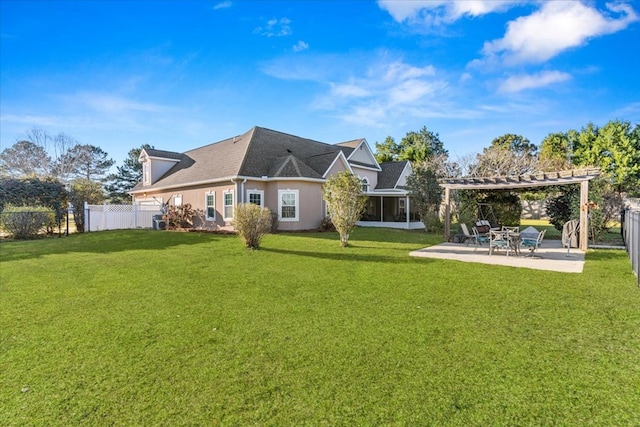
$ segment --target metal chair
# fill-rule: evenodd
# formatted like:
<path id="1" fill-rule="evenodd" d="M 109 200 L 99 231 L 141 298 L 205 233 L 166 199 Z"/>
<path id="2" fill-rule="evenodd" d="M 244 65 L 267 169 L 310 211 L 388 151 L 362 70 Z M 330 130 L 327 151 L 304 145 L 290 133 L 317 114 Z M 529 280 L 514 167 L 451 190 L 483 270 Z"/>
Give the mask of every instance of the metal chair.
<path id="1" fill-rule="evenodd" d="M 493 249 L 502 249 L 506 250 L 506 254 L 508 257 L 511 249 L 511 246 L 506 233 L 499 231 L 495 231 L 491 230 L 489 233 L 489 255 L 492 255 Z"/>
<path id="2" fill-rule="evenodd" d="M 535 252 L 540 246 L 543 240 L 544 236 L 546 232 L 546 228 L 538 233 L 537 239 L 525 238 L 521 240 L 521 245 L 529 249 L 530 253 L 526 257 L 533 257 Z"/>

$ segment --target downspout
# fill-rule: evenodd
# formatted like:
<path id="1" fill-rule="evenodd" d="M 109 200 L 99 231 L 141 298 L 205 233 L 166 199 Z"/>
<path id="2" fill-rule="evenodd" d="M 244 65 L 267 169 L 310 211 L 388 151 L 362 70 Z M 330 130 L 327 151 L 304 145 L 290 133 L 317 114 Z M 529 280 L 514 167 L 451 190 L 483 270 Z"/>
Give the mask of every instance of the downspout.
<path id="1" fill-rule="evenodd" d="M 246 191 L 245 190 L 245 185 L 247 181 L 247 178 L 244 178 L 241 184 L 242 188 L 241 199 L 243 204 L 246 203 L 245 196 Z"/>
<path id="2" fill-rule="evenodd" d="M 233 213 L 234 218 L 235 216 L 235 210 L 238 203 L 238 182 L 233 178 L 230 179 L 230 180 L 234 185 L 234 194 Z M 224 208 L 224 198 L 223 200 L 223 210 Z M 224 218 L 224 214 L 223 212 L 223 216 Z"/>

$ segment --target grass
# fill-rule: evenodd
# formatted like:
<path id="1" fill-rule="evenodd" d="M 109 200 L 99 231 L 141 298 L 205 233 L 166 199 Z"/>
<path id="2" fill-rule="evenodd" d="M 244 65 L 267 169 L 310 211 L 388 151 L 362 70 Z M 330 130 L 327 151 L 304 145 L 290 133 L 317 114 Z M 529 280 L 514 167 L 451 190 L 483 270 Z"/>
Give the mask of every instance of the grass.
<path id="1" fill-rule="evenodd" d="M 454 426 L 577 425 L 638 425 L 640 409 L 640 291 L 625 251 L 589 250 L 584 274 L 567 274 L 408 257 L 408 251 L 439 242 L 440 237 L 398 230 L 358 229 L 351 238 L 352 246 L 341 250 L 336 233 L 284 233 L 265 237 L 262 250 L 247 251 L 236 236 L 139 230 L 91 233 L 66 238 L 0 243 L 0 426 L 43 425 L 450 425 Z"/>

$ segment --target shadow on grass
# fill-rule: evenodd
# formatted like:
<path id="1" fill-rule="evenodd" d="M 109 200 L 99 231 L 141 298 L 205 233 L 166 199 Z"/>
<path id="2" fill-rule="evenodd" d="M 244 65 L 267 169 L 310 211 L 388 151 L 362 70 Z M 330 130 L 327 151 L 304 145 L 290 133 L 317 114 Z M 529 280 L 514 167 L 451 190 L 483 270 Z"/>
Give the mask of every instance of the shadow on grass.
<path id="1" fill-rule="evenodd" d="M 308 251 L 283 249 L 261 246 L 260 250 L 266 252 L 287 255 L 329 260 L 353 262 L 353 261 L 360 262 L 385 263 L 401 264 L 416 263 L 416 259 L 409 256 L 408 253 L 404 256 L 394 256 L 370 255 L 359 253 L 347 253 L 348 249 L 346 249 L 345 253 Z M 351 247 L 355 249 L 356 245 Z"/>
<path id="2" fill-rule="evenodd" d="M 368 242 L 410 244 L 422 245 L 421 247 L 442 243 L 443 239 L 441 235 L 437 235 L 426 233 L 422 230 L 410 230 L 386 228 L 368 227 L 357 227 L 350 235 L 349 242 L 356 242 L 361 243 Z M 293 237 L 307 238 L 339 242 L 339 236 L 337 232 L 329 232 L 311 231 L 299 232 L 279 231 L 277 234 Z"/>
<path id="3" fill-rule="evenodd" d="M 88 233 L 75 234 L 58 238 L 50 238 L 37 240 L 11 241 L 0 243 L 0 262 L 37 258 L 48 255 L 75 253 L 98 253 L 102 254 L 136 250 L 160 250 L 179 245 L 194 245 L 211 242 L 224 236 L 208 233 L 200 233 L 140 230 L 113 230 Z"/>

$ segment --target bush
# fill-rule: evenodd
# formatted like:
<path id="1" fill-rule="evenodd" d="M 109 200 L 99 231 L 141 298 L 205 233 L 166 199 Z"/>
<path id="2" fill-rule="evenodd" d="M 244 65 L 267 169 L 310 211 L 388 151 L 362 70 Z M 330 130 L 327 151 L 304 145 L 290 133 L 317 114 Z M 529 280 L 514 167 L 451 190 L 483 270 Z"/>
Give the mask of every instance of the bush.
<path id="1" fill-rule="evenodd" d="M 578 186 L 567 186 L 559 191 L 562 191 L 559 195 L 549 198 L 546 203 L 546 212 L 549 217 L 549 221 L 558 231 L 562 231 L 564 224 L 573 219 L 577 219 L 579 216 L 579 206 L 580 190 Z M 575 205 L 578 211 L 574 214 L 574 205 Z"/>
<path id="2" fill-rule="evenodd" d="M 234 225 L 239 235 L 244 241 L 247 248 L 254 249 L 258 249 L 263 236 L 267 234 L 271 231 L 272 223 L 272 213 L 268 208 L 264 208 L 252 203 L 238 205 L 235 211 Z"/>
<path id="3" fill-rule="evenodd" d="M 56 222 L 56 216 L 55 211 L 49 208 L 29 206 L 23 207 L 16 207 L 8 205 L 4 210 L 0 216 L 0 228 L 16 239 L 27 239 L 34 238 L 44 230 L 46 232 L 50 234 L 55 226 Z"/>
<path id="4" fill-rule="evenodd" d="M 325 216 L 321 221 L 320 225 L 320 229 L 321 231 L 334 232 L 336 231 L 336 229 L 332 222 L 330 217 L 329 216 Z"/>
<path id="5" fill-rule="evenodd" d="M 167 214 L 167 228 L 169 229 L 192 228 L 194 224 L 194 218 L 202 218 L 204 215 L 204 211 L 197 209 L 193 209 L 191 203 L 186 203 L 179 206 L 169 206 Z"/>
<path id="6" fill-rule="evenodd" d="M 493 192 L 486 195 L 480 202 L 490 204 L 492 208 L 498 225 L 503 225 L 516 226 L 520 225 L 520 221 L 522 213 L 522 204 L 517 194 L 501 191 L 503 192 Z"/>

